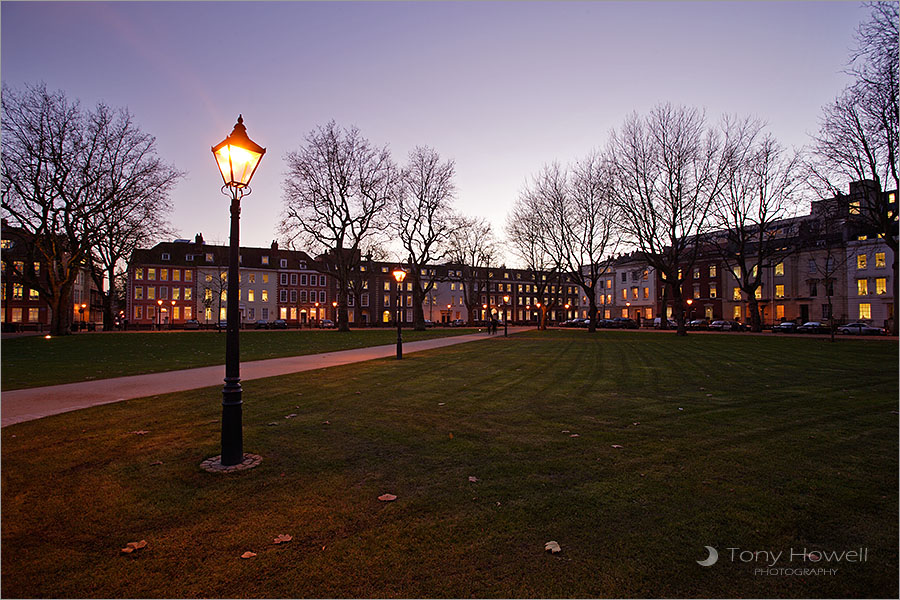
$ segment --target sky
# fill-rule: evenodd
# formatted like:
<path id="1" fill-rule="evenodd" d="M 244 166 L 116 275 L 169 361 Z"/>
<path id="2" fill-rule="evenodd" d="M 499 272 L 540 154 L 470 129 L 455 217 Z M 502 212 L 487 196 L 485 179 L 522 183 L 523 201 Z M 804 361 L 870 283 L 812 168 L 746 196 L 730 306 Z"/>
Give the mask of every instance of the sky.
<path id="1" fill-rule="evenodd" d="M 240 113 L 250 137 L 268 150 L 252 182 L 253 193 L 242 201 L 241 244 L 267 247 L 277 236 L 286 153 L 300 149 L 308 132 L 332 119 L 345 128 L 354 125 L 376 146 L 387 146 L 400 165 L 415 146 L 426 145 L 456 164 L 457 211 L 487 219 L 501 237 L 506 217 L 528 179 L 549 161 L 572 162 L 606 143 L 609 132 L 633 112 L 645 114 L 662 102 L 701 107 L 713 123 L 725 113 L 763 118 L 774 135 L 790 148 L 809 144 L 823 107 L 851 81 L 844 72 L 856 28 L 869 12 L 856 2 L 11 2 L 0 3 L 0 79 L 13 89 L 41 81 L 90 107 L 101 101 L 113 107 L 127 107 L 143 130 L 156 137 L 159 156 L 187 174 L 173 192 L 171 222 L 181 238 L 201 233 L 207 241 L 228 243 L 228 204 L 210 148 L 230 133 Z"/>

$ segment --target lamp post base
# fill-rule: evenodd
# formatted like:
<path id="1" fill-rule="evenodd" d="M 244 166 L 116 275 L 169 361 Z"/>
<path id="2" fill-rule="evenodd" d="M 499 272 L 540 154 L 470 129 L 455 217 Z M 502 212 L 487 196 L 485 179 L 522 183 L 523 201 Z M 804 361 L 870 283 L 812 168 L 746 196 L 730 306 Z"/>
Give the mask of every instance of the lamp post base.
<path id="1" fill-rule="evenodd" d="M 244 453 L 241 461 L 234 465 L 223 465 L 221 461 L 221 454 L 203 461 L 200 465 L 201 469 L 213 473 L 229 473 L 247 470 L 251 469 L 259 465 L 262 461 L 262 456 L 249 453 Z"/>

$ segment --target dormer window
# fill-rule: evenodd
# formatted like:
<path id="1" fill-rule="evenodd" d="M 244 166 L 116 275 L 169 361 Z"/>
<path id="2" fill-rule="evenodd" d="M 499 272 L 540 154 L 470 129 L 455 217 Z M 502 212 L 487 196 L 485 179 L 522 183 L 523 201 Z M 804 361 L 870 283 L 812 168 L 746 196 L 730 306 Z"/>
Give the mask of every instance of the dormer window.
<path id="1" fill-rule="evenodd" d="M 170 253 L 162 253 L 161 258 L 161 260 L 166 261 L 171 260 Z"/>
<path id="2" fill-rule="evenodd" d="M 261 264 L 264 265 L 269 265 L 269 256 L 262 256 L 261 260 Z"/>
<path id="3" fill-rule="evenodd" d="M 213 253 L 207 253 L 206 252 L 205 257 L 207 263 L 212 263 L 214 259 Z"/>
<path id="4" fill-rule="evenodd" d="M 300 269 L 306 269 L 307 267 L 305 261 L 301 261 L 300 264 Z"/>
<path id="5" fill-rule="evenodd" d="M 281 259 L 280 262 L 280 267 L 283 268 L 287 268 L 287 263 L 288 263 L 287 259 Z"/>
<path id="6" fill-rule="evenodd" d="M 185 261 L 188 262 L 189 262 L 193 261 L 194 257 L 194 255 L 192 254 L 186 254 L 185 257 Z"/>

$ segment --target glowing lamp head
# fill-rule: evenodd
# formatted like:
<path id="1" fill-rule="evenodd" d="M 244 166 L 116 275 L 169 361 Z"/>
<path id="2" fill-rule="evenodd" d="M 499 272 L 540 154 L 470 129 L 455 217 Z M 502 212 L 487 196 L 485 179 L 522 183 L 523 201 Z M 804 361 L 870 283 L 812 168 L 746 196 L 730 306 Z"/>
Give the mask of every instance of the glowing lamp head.
<path id="1" fill-rule="evenodd" d="M 211 148 L 226 186 L 239 189 L 248 187 L 251 179 L 260 161 L 266 150 L 254 142 L 247 136 L 246 128 L 243 124 L 242 116 L 239 115 L 237 122 L 231 134 L 217 145 Z"/>
<path id="2" fill-rule="evenodd" d="M 157 300 L 157 304 L 160 306 L 162 306 L 162 300 Z"/>
<path id="3" fill-rule="evenodd" d="M 505 295 L 503 297 L 504 303 L 509 303 L 510 297 L 511 296 Z"/>
<path id="4" fill-rule="evenodd" d="M 332 304 L 333 307 L 336 308 L 338 304 L 338 302 L 337 301 L 333 301 Z"/>
<path id="5" fill-rule="evenodd" d="M 44 336 L 45 339 L 51 339 L 51 334 L 50 336 L 49 334 Z"/>
<path id="6" fill-rule="evenodd" d="M 570 303 L 569 305 L 568 303 L 564 305 L 564 306 L 567 311 L 570 307 Z"/>
<path id="7" fill-rule="evenodd" d="M 535 304 L 536 308 L 540 308 L 541 307 L 541 303 L 537 303 Z"/>
<path id="8" fill-rule="evenodd" d="M 482 307 L 483 305 L 483 309 L 487 309 L 487 304 L 483 304 Z"/>
<path id="9" fill-rule="evenodd" d="M 406 276 L 406 272 L 400 268 L 396 268 L 392 273 L 393 277 L 394 277 L 398 284 L 403 282 Z"/>
<path id="10" fill-rule="evenodd" d="M 686 301 L 689 306 L 693 304 L 693 299 L 689 299 Z"/>

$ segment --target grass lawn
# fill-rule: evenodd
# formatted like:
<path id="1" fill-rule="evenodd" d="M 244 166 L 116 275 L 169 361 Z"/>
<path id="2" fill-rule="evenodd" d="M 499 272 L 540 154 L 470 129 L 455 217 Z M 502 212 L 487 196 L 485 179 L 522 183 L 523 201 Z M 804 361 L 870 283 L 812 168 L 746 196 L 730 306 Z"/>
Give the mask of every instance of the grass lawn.
<path id="1" fill-rule="evenodd" d="M 537 331 L 409 355 L 403 361 L 383 360 L 244 383 L 244 449 L 265 457 L 257 469 L 233 475 L 206 474 L 197 465 L 219 451 L 219 388 L 127 401 L 2 428 L 2 596 L 7 597 L 530 597 L 898 597 L 898 394 L 897 343 L 752 336 L 687 336 L 629 332 Z M 753 563 L 732 562 L 729 549 L 784 552 L 776 567 L 838 568 L 834 575 L 755 576 Z M 868 548 L 867 562 L 788 560 L 789 552 L 850 550 Z M 703 546 L 717 547 L 721 559 L 709 568 L 695 562 L 708 556 Z M 126 543 L 145 539 L 149 546 L 128 556 L 119 553 Z M 545 542 L 558 541 L 562 553 L 545 553 Z M 290 544 L 272 544 L 279 533 L 294 536 Z M 396 502 L 378 502 L 384 492 L 397 495 Z M 245 550 L 258 555 L 242 561 Z"/>
<path id="2" fill-rule="evenodd" d="M 225 346 L 225 333 L 212 331 L 165 331 L 161 332 L 122 332 L 72 335 L 45 339 L 41 336 L 10 338 L 2 342 L 2 391 L 196 367 L 224 364 Z M 318 353 L 389 344 L 396 342 L 396 329 L 355 329 L 349 333 L 309 330 L 249 330 L 241 332 L 241 361 L 249 361 Z M 438 328 L 421 332 L 403 330 L 404 342 L 471 333 L 475 330 L 460 328 Z"/>

